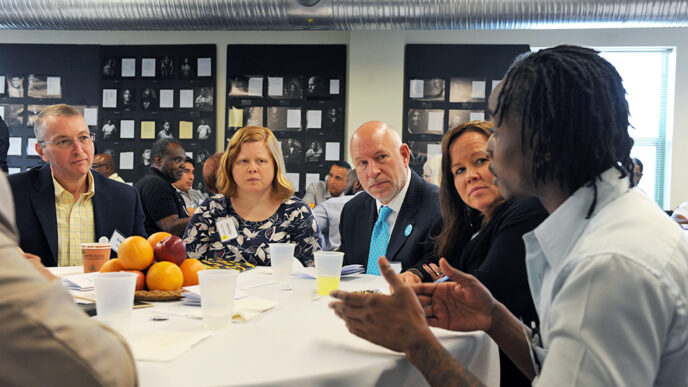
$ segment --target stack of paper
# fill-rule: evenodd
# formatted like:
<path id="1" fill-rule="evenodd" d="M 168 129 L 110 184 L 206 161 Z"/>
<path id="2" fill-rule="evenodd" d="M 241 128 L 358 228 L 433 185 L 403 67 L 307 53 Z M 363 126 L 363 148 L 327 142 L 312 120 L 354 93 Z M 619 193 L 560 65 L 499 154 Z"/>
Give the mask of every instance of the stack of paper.
<path id="1" fill-rule="evenodd" d="M 342 267 L 341 277 L 344 277 L 362 273 L 365 271 L 362 264 L 353 264 L 351 265 L 347 265 Z M 316 271 L 315 267 L 307 267 L 302 269 L 297 273 L 300 277 L 316 279 Z"/>
<path id="2" fill-rule="evenodd" d="M 62 278 L 62 282 L 65 287 L 72 290 L 87 291 L 94 289 L 93 281 L 94 277 L 98 275 L 98 272 L 92 272 L 94 273 L 79 274 L 69 275 Z"/>
<path id="3" fill-rule="evenodd" d="M 199 284 L 194 286 L 188 286 L 183 288 L 188 291 L 182 293 L 182 303 L 186 305 L 197 306 L 201 306 L 201 294 Z M 243 291 L 237 289 L 235 293 L 235 300 L 246 297 L 248 295 Z"/>

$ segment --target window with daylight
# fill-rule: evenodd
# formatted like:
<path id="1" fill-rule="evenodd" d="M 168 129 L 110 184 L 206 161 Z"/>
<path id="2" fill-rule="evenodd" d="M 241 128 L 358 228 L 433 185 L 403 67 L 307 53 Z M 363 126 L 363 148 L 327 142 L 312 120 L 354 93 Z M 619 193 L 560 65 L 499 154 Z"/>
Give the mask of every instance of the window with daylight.
<path id="1" fill-rule="evenodd" d="M 627 94 L 630 112 L 630 122 L 629 133 L 635 141 L 631 156 L 637 158 L 643 163 L 643 175 L 638 187 L 656 201 L 662 208 L 669 205 L 668 196 L 670 179 L 668 173 L 671 153 L 670 144 L 672 128 L 674 73 L 674 49 L 668 48 L 616 48 L 597 48 L 602 56 L 615 66 L 622 78 Z"/>

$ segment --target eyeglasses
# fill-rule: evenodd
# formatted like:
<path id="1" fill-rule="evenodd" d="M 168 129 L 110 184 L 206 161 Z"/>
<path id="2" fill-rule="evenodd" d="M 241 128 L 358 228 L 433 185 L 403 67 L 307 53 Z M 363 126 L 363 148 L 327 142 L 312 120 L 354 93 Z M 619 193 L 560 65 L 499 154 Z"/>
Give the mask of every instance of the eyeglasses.
<path id="1" fill-rule="evenodd" d="M 60 149 L 67 149 L 73 147 L 75 140 L 74 138 L 61 138 L 55 141 L 39 141 L 39 144 L 43 145 L 44 144 L 51 144 Z M 87 135 L 80 135 L 75 139 L 82 145 L 86 145 L 91 143 L 95 141 L 95 136 L 92 132 Z"/>

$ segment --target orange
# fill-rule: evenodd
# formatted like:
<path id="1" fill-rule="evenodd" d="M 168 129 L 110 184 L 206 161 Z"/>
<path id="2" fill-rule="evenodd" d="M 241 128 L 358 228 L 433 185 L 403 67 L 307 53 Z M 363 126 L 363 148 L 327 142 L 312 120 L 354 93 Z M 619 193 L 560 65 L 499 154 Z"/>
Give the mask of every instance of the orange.
<path id="1" fill-rule="evenodd" d="M 118 251 L 118 257 L 120 262 L 124 269 L 144 270 L 150 266 L 153 261 L 154 257 L 153 249 L 150 245 L 147 240 L 140 236 L 127 237 L 119 246 Z"/>
<path id="2" fill-rule="evenodd" d="M 104 264 L 103 265 L 100 270 L 100 272 L 116 272 L 124 270 L 118 258 L 113 258 L 115 259 L 111 259 Z"/>
<path id="3" fill-rule="evenodd" d="M 180 266 L 184 279 L 183 286 L 191 286 L 199 284 L 198 276 L 197 272 L 205 269 L 204 265 L 197 259 L 187 258 Z"/>
<path id="4" fill-rule="evenodd" d="M 135 290 L 144 290 L 145 284 L 145 276 L 142 271 L 136 270 L 123 270 L 126 272 L 137 274 L 136 285 Z"/>
<path id="5" fill-rule="evenodd" d="M 163 262 L 158 262 L 152 265 L 149 269 L 146 276 L 146 283 L 149 290 L 177 290 L 182 287 L 184 279 L 181 269 L 174 263 L 167 261 L 161 261 Z"/>
<path id="6" fill-rule="evenodd" d="M 153 249 L 154 249 L 158 242 L 159 242 L 167 237 L 171 236 L 172 234 L 166 232 L 160 231 L 162 232 L 157 232 L 153 234 L 148 237 L 148 241 Z"/>

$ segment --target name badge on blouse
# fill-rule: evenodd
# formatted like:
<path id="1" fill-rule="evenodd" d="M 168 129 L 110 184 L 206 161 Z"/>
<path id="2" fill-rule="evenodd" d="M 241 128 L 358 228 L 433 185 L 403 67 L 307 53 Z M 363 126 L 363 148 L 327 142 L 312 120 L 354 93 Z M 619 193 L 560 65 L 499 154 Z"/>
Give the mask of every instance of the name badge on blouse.
<path id="1" fill-rule="evenodd" d="M 226 242 L 233 239 L 237 238 L 238 234 L 236 229 L 234 225 L 229 218 L 225 218 L 227 219 L 220 220 L 216 222 L 216 226 L 222 242 Z"/>

